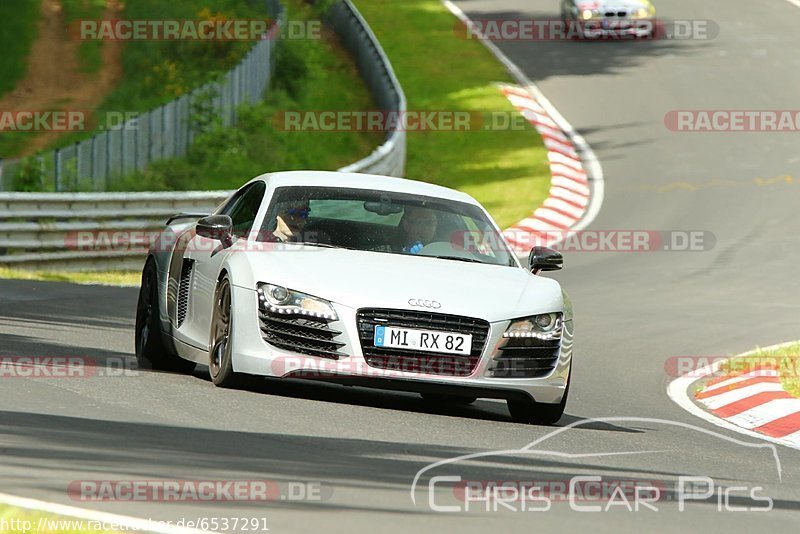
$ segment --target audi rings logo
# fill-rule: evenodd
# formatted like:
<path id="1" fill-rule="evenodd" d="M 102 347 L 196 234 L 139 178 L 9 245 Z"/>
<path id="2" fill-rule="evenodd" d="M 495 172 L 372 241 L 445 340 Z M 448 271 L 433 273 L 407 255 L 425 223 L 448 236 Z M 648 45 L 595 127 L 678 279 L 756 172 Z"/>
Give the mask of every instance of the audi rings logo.
<path id="1" fill-rule="evenodd" d="M 408 302 L 409 305 L 417 307 L 423 307 L 431 309 L 437 309 L 441 308 L 441 304 L 437 301 L 433 300 L 413 299 L 409 299 Z"/>

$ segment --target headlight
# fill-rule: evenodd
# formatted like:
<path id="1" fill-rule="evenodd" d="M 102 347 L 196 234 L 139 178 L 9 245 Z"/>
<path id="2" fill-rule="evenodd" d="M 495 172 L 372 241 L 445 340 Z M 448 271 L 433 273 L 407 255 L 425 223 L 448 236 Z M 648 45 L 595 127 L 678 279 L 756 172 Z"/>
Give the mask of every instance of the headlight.
<path id="1" fill-rule="evenodd" d="M 650 14 L 650 10 L 647 8 L 639 8 L 633 12 L 632 15 L 633 18 L 647 18 Z"/>
<path id="2" fill-rule="evenodd" d="M 593 11 L 589 9 L 586 9 L 582 11 L 581 15 L 582 19 L 587 20 L 591 19 L 594 15 Z"/>
<path id="3" fill-rule="evenodd" d="M 504 338 L 534 338 L 550 340 L 560 338 L 562 333 L 562 313 L 550 313 L 548 314 L 542 314 L 513 321 L 503 335 Z"/>
<path id="4" fill-rule="evenodd" d="M 336 321 L 338 317 L 331 303 L 326 300 L 272 284 L 258 284 L 259 305 L 273 313 L 306 315 Z"/>

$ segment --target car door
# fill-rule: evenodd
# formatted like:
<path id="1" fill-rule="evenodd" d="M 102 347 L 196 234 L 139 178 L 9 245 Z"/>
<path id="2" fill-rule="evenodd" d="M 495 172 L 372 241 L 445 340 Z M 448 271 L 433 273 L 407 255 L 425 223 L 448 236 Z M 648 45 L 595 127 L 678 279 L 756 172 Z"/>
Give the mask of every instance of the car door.
<path id="1" fill-rule="evenodd" d="M 252 228 L 266 191 L 266 185 L 262 180 L 244 186 L 218 213 L 230 216 L 233 223 L 231 241 L 227 243 L 197 235 L 193 236 L 187 245 L 183 260 L 180 286 L 185 286 L 184 294 L 179 290 L 179 302 L 184 299 L 186 312 L 176 331 L 176 338 L 199 348 L 207 349 L 216 287 L 222 264 L 229 254 L 246 251 L 247 238 Z"/>

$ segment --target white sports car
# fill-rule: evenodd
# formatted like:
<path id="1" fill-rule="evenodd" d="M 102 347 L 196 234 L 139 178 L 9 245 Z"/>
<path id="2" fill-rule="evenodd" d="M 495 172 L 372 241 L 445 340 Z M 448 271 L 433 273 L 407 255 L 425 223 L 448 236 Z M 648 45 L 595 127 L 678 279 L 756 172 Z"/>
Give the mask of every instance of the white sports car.
<path id="1" fill-rule="evenodd" d="M 136 355 L 141 367 L 188 372 L 198 363 L 208 365 L 213 384 L 235 388 L 254 376 L 313 379 L 420 393 L 433 402 L 471 403 L 478 398 L 506 399 L 514 421 L 550 425 L 562 417 L 569 389 L 574 321 L 570 301 L 557 282 L 537 274 L 562 268 L 560 253 L 536 246 L 524 268 L 510 250 L 496 224 L 478 202 L 465 193 L 417 181 L 380 176 L 299 170 L 258 176 L 229 197 L 212 215 L 183 214 L 172 217 L 151 247 L 143 272 L 136 321 Z"/>

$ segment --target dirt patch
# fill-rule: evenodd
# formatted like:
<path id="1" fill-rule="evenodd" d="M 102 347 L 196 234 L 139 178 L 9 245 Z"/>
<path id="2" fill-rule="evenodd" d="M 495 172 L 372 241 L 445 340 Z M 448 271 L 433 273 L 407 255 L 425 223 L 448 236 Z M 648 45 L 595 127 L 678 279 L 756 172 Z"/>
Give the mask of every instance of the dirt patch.
<path id="1" fill-rule="evenodd" d="M 80 42 L 69 35 L 60 0 L 42 0 L 42 15 L 38 25 L 38 36 L 31 49 L 26 77 L 18 83 L 13 91 L 0 100 L 0 111 L 39 111 L 72 110 L 91 112 L 96 108 L 121 77 L 121 41 L 104 41 L 102 47 L 102 67 L 97 74 L 81 74 L 78 56 Z M 31 138 L 18 156 L 26 156 L 44 148 L 65 133 L 61 132 L 30 133 Z M 121 7 L 119 0 L 107 0 L 103 19 L 119 18 Z"/>

